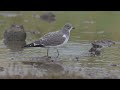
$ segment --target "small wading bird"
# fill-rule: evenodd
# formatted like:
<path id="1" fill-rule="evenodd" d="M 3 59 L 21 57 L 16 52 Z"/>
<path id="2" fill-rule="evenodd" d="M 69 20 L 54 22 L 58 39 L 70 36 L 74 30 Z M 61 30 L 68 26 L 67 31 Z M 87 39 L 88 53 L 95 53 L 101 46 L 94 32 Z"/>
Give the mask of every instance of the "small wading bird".
<path id="1" fill-rule="evenodd" d="M 101 50 L 102 46 L 98 44 L 94 43 L 92 43 L 92 46 L 90 50 L 89 51 L 92 57 L 93 56 L 100 56 L 101 52 Z"/>
<path id="2" fill-rule="evenodd" d="M 73 24 L 67 23 L 58 31 L 53 32 L 49 32 L 48 34 L 46 34 L 38 40 L 32 43 L 26 45 L 23 47 L 40 47 L 47 48 L 47 56 L 48 58 L 49 48 L 53 47 L 57 49 L 57 54 L 58 52 L 57 58 L 59 56 L 59 52 L 57 48 L 58 47 L 63 45 L 68 42 L 70 34 L 70 32 L 72 29 L 76 29 L 71 25 Z"/>

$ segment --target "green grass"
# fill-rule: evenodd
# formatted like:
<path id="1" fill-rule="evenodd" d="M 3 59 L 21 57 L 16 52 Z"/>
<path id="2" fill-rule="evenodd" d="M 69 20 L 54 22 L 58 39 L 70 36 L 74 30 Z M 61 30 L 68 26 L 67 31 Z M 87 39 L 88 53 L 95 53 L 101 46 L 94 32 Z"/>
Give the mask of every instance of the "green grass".
<path id="1" fill-rule="evenodd" d="M 56 22 L 50 24 L 46 22 L 39 19 L 36 19 L 31 16 L 34 14 L 38 14 L 40 15 L 45 12 L 41 11 L 20 11 L 22 12 L 17 11 L 17 13 L 21 13 L 24 15 L 19 15 L 15 17 L 5 17 L 1 15 L 0 16 L 0 20 L 4 20 L 5 21 L 4 23 L 0 23 L 0 38 L 1 40 L 3 38 L 3 34 L 5 29 L 9 28 L 9 26 L 13 23 L 19 24 L 23 24 L 26 30 L 35 30 L 40 32 L 42 34 L 38 35 L 31 36 L 33 37 L 31 38 L 36 39 L 40 37 L 46 33 L 50 32 L 51 31 L 56 31 L 56 30 L 61 28 L 66 22 L 69 22 L 73 24 L 76 28 L 75 30 L 71 31 L 71 35 L 70 39 L 71 41 L 82 40 L 91 40 L 107 38 L 110 39 L 117 41 L 119 41 L 120 35 L 120 16 L 120 12 L 118 11 L 53 11 L 54 14 L 55 12 L 56 18 Z M 83 32 L 98 32 L 100 31 L 104 31 L 104 33 L 103 34 L 87 33 L 80 33 Z M 83 23 L 86 21 L 94 21 L 94 23 L 93 24 L 87 23 Z M 29 20 L 28 22 L 24 22 L 24 20 Z M 0 13 L 2 12 L 4 11 L 0 11 Z"/>

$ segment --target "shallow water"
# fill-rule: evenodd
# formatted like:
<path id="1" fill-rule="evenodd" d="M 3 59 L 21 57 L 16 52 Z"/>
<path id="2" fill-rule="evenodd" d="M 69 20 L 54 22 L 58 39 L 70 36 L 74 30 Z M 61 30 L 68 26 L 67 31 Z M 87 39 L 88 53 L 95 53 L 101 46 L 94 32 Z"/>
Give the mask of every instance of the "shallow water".
<path id="1" fill-rule="evenodd" d="M 8 47 L 4 46 L 3 40 L 0 40 L 0 78 L 78 78 L 99 79 L 111 78 L 109 79 L 119 78 L 120 80 L 120 42 L 116 42 L 116 45 L 114 45 L 110 47 L 105 47 L 102 49 L 102 53 L 100 56 L 92 57 L 89 55 L 88 51 L 91 47 L 89 40 L 93 40 L 101 37 L 106 38 L 104 37 L 109 38 L 112 34 L 113 28 L 116 27 L 116 22 L 114 22 L 120 19 L 114 20 L 113 20 L 113 25 L 108 25 L 111 19 L 111 17 L 105 20 L 101 16 L 100 21 L 96 18 L 96 19 L 90 22 L 85 20 L 89 19 L 88 16 L 91 16 L 91 19 L 95 17 L 96 16 L 83 13 L 74 13 L 72 14 L 76 16 L 76 15 L 81 16 L 73 20 L 71 20 L 76 26 L 80 24 L 81 26 L 76 28 L 71 34 L 69 42 L 64 46 L 58 48 L 60 54 L 59 58 L 56 58 L 57 54 L 57 53 L 56 49 L 52 48 L 49 51 L 49 55 L 52 57 L 46 57 L 46 52 L 48 51 L 44 48 L 38 48 L 40 47 L 21 49 L 19 47 L 19 43 L 18 45 L 10 43 Z M 66 12 L 56 12 L 57 18 L 57 23 L 53 24 L 48 24 L 33 18 L 32 17 L 33 13 L 31 12 L 25 13 L 27 14 L 17 11 L 19 12 L 0 12 L 1 19 L 0 24 L 1 26 L 0 38 L 4 38 L 1 35 L 3 35 L 3 31 L 14 22 L 21 23 L 19 24 L 24 23 L 25 29 L 27 28 L 27 37 L 26 42 L 29 43 L 34 40 L 32 39 L 37 39 L 43 35 L 41 34 L 47 33 L 52 29 L 56 30 L 56 28 L 52 28 L 58 26 L 63 25 L 63 21 L 60 25 L 61 19 L 65 19 L 64 23 L 70 19 L 68 16 L 61 15 Z M 112 38 L 116 37 L 114 36 L 120 36 L 118 31 L 113 37 Z M 110 35 L 106 30 L 109 30 L 110 29 L 112 30 Z M 83 17 L 80 15 L 84 14 L 85 18 Z M 114 39 L 119 40 L 119 37 L 116 38 Z M 104 15 L 98 13 L 100 16 Z M 90 26 L 94 24 L 94 27 Z M 102 19 L 104 21 L 100 22 Z M 118 26 L 118 30 L 119 31 L 119 27 Z M 108 14 L 107 17 L 109 16 Z M 97 28 L 95 27 L 98 26 Z"/>
<path id="2" fill-rule="evenodd" d="M 41 78 L 48 75 L 53 75 L 54 78 L 56 74 L 61 74 L 61 76 L 58 77 L 62 79 L 62 74 L 68 74 L 70 78 L 79 76 L 85 78 L 120 78 L 120 59 L 119 55 L 120 50 L 119 45 L 116 45 L 111 47 L 107 47 L 102 49 L 102 54 L 101 56 L 91 57 L 90 56 L 88 52 L 89 48 L 90 50 L 91 45 L 89 42 L 83 43 L 68 42 L 65 46 L 61 47 L 58 48 L 58 49 L 60 53 L 59 59 L 55 57 L 57 56 L 56 49 L 52 48 L 50 48 L 49 55 L 52 57 L 50 58 L 46 57 L 46 51 L 48 51 L 44 48 L 34 47 L 36 48 L 27 48 L 17 52 L 11 52 L 11 50 L 4 45 L 2 39 L 0 42 L 0 75 L 1 77 L 20 76 L 18 77 L 23 78 L 27 75 L 31 75 L 33 79 L 35 77 Z M 53 77 L 49 77 L 47 78 L 51 78 Z M 12 77 L 15 78 L 17 77 Z"/>
<path id="3" fill-rule="evenodd" d="M 0 15 L 6 17 L 16 17 L 18 15 L 23 15 L 16 11 L 2 11 L 1 13 L 0 11 Z"/>

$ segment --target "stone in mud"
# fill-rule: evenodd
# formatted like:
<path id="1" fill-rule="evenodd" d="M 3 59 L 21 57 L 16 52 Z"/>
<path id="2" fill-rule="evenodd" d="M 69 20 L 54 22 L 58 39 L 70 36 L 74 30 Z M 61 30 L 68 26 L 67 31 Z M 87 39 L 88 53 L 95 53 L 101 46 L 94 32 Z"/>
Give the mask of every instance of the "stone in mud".
<path id="1" fill-rule="evenodd" d="M 9 27 L 6 31 L 5 29 L 4 35 L 4 39 L 3 43 L 12 51 L 21 51 L 24 45 L 26 45 L 26 40 L 25 42 L 26 37 L 26 33 L 24 29 L 23 25 L 18 25 L 14 24 L 10 26 L 10 29 Z"/>
<path id="2" fill-rule="evenodd" d="M 26 37 L 26 33 L 24 29 L 23 25 L 19 25 L 13 24 L 14 25 L 10 25 L 12 26 L 6 30 L 5 29 L 4 36 L 4 40 L 9 41 L 25 41 Z"/>
<path id="3" fill-rule="evenodd" d="M 56 16 L 51 12 L 46 12 L 48 13 L 44 13 L 44 14 L 40 16 L 40 19 L 49 23 L 51 23 L 55 21 L 56 21 Z"/>
<path id="4" fill-rule="evenodd" d="M 0 71 L 4 71 L 4 67 L 0 67 Z"/>

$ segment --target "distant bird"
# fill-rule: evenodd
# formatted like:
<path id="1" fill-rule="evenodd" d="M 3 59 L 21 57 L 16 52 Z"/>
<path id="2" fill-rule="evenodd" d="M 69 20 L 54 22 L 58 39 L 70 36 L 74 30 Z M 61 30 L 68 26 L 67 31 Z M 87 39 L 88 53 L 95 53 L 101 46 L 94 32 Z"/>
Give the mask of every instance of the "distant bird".
<path id="1" fill-rule="evenodd" d="M 92 44 L 91 42 L 92 46 L 91 49 L 89 51 L 92 57 L 93 56 L 100 56 L 101 52 L 101 50 L 102 46 L 97 43 L 93 42 Z"/>
<path id="2" fill-rule="evenodd" d="M 58 52 L 57 58 L 59 56 L 59 52 L 57 48 L 58 47 L 63 45 L 67 43 L 69 39 L 70 33 L 71 30 L 74 29 L 76 29 L 71 25 L 73 24 L 67 23 L 58 31 L 53 32 L 49 32 L 48 34 L 46 34 L 38 40 L 32 43 L 26 45 L 23 47 L 40 47 L 47 48 L 47 55 L 48 57 L 49 48 L 53 47 L 57 49 L 57 54 Z"/>
<path id="3" fill-rule="evenodd" d="M 100 45 L 96 43 L 92 43 L 92 47 L 95 48 L 102 48 L 102 45 Z"/>
<path id="4" fill-rule="evenodd" d="M 92 47 L 89 51 L 92 57 L 93 56 L 100 56 L 101 53 L 101 49 L 100 48 L 96 48 Z"/>

